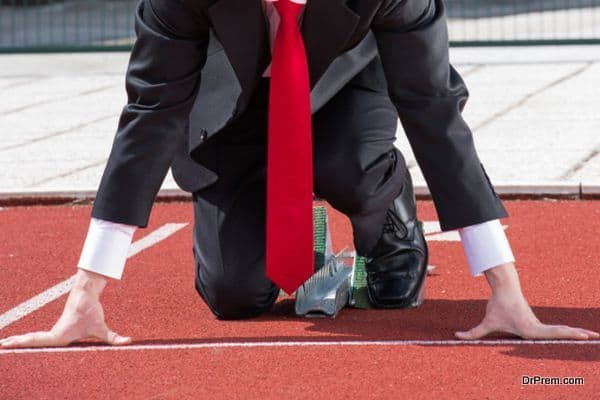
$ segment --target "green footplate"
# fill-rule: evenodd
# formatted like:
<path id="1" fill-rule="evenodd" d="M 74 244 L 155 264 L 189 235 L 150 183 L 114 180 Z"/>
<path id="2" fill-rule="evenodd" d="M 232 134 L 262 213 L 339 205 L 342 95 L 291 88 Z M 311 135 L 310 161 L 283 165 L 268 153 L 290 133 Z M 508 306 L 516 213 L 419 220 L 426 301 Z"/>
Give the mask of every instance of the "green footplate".
<path id="1" fill-rule="evenodd" d="M 315 272 L 324 266 L 326 259 L 331 256 L 332 251 L 331 246 L 330 232 L 328 228 L 327 211 L 324 206 L 315 206 L 313 209 L 314 243 Z M 368 298 L 365 265 L 365 261 L 364 257 L 354 256 L 351 303 L 350 306 L 363 309 L 372 309 Z"/>
<path id="2" fill-rule="evenodd" d="M 351 306 L 355 308 L 365 309 L 369 309 L 373 308 L 369 301 L 367 290 L 367 280 L 364 257 L 359 256 L 355 256 L 352 285 Z"/>
<path id="3" fill-rule="evenodd" d="M 321 206 L 315 206 L 313 209 L 314 255 L 315 264 L 314 262 L 315 272 L 324 266 L 325 260 L 327 255 L 328 239 L 328 235 L 327 212 L 325 207 Z"/>

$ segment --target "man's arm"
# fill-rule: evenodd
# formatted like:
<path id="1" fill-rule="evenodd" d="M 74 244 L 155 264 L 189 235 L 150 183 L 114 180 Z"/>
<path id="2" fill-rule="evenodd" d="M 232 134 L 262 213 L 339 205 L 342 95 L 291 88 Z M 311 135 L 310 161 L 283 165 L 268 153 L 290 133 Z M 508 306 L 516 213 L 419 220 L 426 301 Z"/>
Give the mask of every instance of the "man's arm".
<path id="1" fill-rule="evenodd" d="M 80 260 L 75 282 L 67 300 L 63 313 L 51 330 L 10 337 L 0 341 L 2 348 L 20 347 L 63 346 L 85 338 L 96 338 L 113 345 L 127 344 L 131 340 L 110 330 L 105 322 L 100 297 L 109 277 L 120 279 L 135 226 L 146 226 L 152 204 L 171 163 L 178 141 L 185 135 L 190 111 L 200 83 L 200 72 L 206 60 L 208 41 L 208 23 L 185 9 L 178 0 L 144 0 L 137 9 L 135 20 L 137 38 L 130 60 L 126 78 L 128 102 L 121 115 L 119 126 L 92 212 L 93 218 Z"/>
<path id="2" fill-rule="evenodd" d="M 432 194 L 443 230 L 470 227 L 506 216 L 506 211 L 494 190 L 476 153 L 471 132 L 461 115 L 468 96 L 467 89 L 459 75 L 449 63 L 447 26 L 442 0 L 422 0 L 418 1 L 384 0 L 372 23 L 388 85 L 390 97 L 397 109 L 403 126 Z M 457 332 L 456 336 L 462 339 L 477 339 L 494 332 L 505 332 L 532 339 L 551 338 L 589 339 L 599 337 L 598 333 L 583 329 L 542 324 L 535 316 L 523 295 L 514 262 L 508 262 L 486 269 L 484 273 L 492 291 L 483 322 L 467 332 Z M 481 237 L 484 233 L 480 232 L 475 237 Z"/>
<path id="3" fill-rule="evenodd" d="M 154 199 L 173 160 L 178 143 L 187 136 L 188 120 L 200 83 L 201 71 L 206 61 L 209 36 L 209 26 L 207 21 L 183 7 L 180 0 L 144 0 L 136 12 L 136 25 L 137 39 L 132 52 L 126 78 L 128 101 L 122 112 L 110 156 L 103 175 L 92 212 L 93 218 L 142 227 L 146 227 Z"/>
<path id="4" fill-rule="evenodd" d="M 477 154 L 470 129 L 462 117 L 461 112 L 468 98 L 468 91 L 460 76 L 449 63 L 447 28 L 443 3 L 439 0 L 419 0 L 415 1 L 385 0 L 373 22 L 372 29 L 375 35 L 391 99 L 398 110 L 398 114 L 416 158 L 430 189 L 443 230 L 451 230 L 505 217 L 507 213 L 489 181 Z"/>

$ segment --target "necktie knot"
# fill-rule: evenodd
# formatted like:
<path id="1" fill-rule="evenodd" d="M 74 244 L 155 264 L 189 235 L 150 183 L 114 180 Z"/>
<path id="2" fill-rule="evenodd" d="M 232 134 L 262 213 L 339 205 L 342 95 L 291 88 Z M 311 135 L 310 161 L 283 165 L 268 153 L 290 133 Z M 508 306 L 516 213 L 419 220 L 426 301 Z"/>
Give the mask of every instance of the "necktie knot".
<path id="1" fill-rule="evenodd" d="M 282 23 L 297 22 L 303 8 L 301 4 L 293 2 L 290 0 L 279 0 L 274 2 L 274 5 L 278 12 L 280 16 Z"/>

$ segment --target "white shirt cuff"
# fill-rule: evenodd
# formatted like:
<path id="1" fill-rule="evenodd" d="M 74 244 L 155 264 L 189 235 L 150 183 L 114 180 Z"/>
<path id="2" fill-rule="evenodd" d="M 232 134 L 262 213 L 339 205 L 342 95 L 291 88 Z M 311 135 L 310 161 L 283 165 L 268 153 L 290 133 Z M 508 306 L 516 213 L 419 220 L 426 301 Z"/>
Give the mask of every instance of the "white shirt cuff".
<path id="1" fill-rule="evenodd" d="M 83 248 L 78 265 L 79 268 L 106 276 L 115 279 L 121 279 L 134 233 L 137 227 L 133 226 L 115 223 L 108 221 L 92 218 L 89 229 Z"/>
<path id="2" fill-rule="evenodd" d="M 472 275 L 476 276 L 480 275 L 485 271 L 499 265 L 515 261 L 510 245 L 500 221 L 498 219 L 459 229 L 462 244 L 470 269 Z"/>

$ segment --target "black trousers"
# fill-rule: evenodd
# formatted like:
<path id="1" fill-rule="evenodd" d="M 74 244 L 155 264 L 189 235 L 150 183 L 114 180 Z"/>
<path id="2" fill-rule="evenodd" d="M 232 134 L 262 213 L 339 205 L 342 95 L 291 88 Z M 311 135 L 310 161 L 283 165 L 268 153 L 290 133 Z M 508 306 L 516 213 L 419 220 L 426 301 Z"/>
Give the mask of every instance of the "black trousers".
<path id="1" fill-rule="evenodd" d="M 216 166 L 219 178 L 215 184 L 194 194 L 195 223 L 194 236 L 194 253 L 196 261 L 196 289 L 216 316 L 225 319 L 235 319 L 255 316 L 269 309 L 276 300 L 279 290 L 266 276 L 265 267 L 266 164 L 268 80 L 264 78 L 246 113 L 224 131 L 216 135 L 214 146 Z M 326 200 L 335 208 L 348 216 L 352 222 L 355 246 L 359 254 L 367 254 L 379 238 L 387 209 L 400 192 L 407 171 L 402 154 L 393 146 L 397 125 L 397 113 L 385 90 L 379 91 L 364 87 L 358 82 L 350 82 L 323 108 L 313 116 L 314 169 L 314 191 L 317 196 Z"/>

